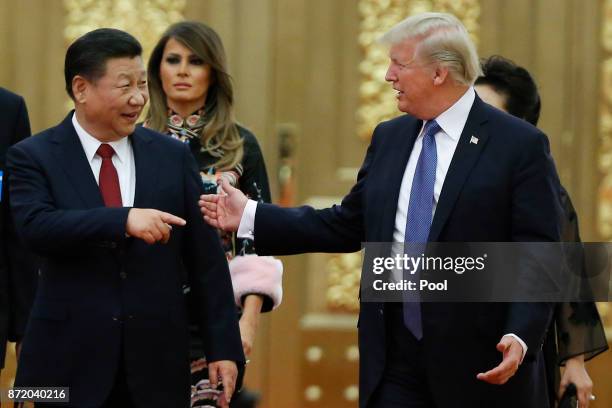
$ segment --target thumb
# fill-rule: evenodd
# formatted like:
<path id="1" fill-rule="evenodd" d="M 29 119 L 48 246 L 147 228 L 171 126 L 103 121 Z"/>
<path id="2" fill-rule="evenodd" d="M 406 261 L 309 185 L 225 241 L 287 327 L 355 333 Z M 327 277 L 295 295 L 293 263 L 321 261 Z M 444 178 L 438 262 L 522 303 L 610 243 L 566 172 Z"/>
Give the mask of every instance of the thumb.
<path id="1" fill-rule="evenodd" d="M 220 185 L 222 191 L 229 196 L 231 196 L 236 193 L 237 189 L 232 186 L 231 185 L 225 178 L 221 178 L 219 181 L 219 187 Z"/>
<path id="2" fill-rule="evenodd" d="M 510 342 L 506 339 L 504 338 L 497 344 L 496 348 L 499 352 L 504 353 L 510 346 Z"/>

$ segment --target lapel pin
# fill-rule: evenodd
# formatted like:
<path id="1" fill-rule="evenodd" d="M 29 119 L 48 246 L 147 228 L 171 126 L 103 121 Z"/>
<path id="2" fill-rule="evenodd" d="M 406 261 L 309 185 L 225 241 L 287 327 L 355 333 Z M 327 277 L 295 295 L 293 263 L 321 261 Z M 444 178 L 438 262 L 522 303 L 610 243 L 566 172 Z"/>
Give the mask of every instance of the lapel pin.
<path id="1" fill-rule="evenodd" d="M 477 137 L 473 136 L 471 136 L 470 143 L 473 144 L 478 144 L 479 140 Z"/>

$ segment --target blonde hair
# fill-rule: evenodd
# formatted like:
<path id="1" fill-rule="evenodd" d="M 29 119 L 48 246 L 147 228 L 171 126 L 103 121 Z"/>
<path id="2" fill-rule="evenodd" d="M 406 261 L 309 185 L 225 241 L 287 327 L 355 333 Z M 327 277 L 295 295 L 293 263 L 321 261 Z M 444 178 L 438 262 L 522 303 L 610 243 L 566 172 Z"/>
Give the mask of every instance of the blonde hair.
<path id="1" fill-rule="evenodd" d="M 456 82 L 466 85 L 471 85 L 482 73 L 476 49 L 465 27 L 455 16 L 445 13 L 428 12 L 414 15 L 407 18 L 394 26 L 380 38 L 379 42 L 389 45 L 395 45 L 409 39 L 418 39 L 419 41 L 414 56 L 420 56 L 428 62 L 436 62 L 448 69 L 452 77 Z"/>
<path id="2" fill-rule="evenodd" d="M 212 79 L 205 102 L 205 113 L 207 120 L 200 137 L 202 146 L 209 151 L 223 151 L 223 155 L 215 164 L 216 168 L 226 170 L 234 168 L 241 162 L 244 152 L 244 142 L 240 134 L 234 117 L 233 104 L 233 90 L 231 78 L 228 72 L 224 47 L 219 36 L 213 29 L 206 25 L 198 22 L 185 21 L 171 25 L 162 36 L 155 47 L 151 55 L 148 66 L 148 78 L 150 98 L 150 104 L 146 119 L 147 126 L 161 132 L 166 132 L 167 128 L 168 108 L 160 76 L 160 68 L 164 49 L 168 40 L 172 38 L 180 42 L 211 67 Z"/>

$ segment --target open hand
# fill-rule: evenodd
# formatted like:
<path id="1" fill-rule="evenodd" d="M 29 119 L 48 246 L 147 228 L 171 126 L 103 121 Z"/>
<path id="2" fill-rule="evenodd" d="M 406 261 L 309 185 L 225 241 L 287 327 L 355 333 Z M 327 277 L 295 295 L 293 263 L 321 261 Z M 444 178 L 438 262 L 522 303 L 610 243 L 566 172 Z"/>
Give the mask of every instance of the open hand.
<path id="1" fill-rule="evenodd" d="M 224 179 L 220 179 L 219 184 L 223 194 L 210 194 L 200 196 L 199 206 L 206 222 L 216 228 L 231 232 L 237 231 L 248 199 L 240 190 L 233 187 Z"/>
<path id="2" fill-rule="evenodd" d="M 522 359 L 523 353 L 523 349 L 520 343 L 514 338 L 510 336 L 504 336 L 497 345 L 497 350 L 503 354 L 503 360 L 498 366 L 484 373 L 480 373 L 477 375 L 477 379 L 487 382 L 487 383 L 500 385 L 505 384 L 517 371 Z"/>

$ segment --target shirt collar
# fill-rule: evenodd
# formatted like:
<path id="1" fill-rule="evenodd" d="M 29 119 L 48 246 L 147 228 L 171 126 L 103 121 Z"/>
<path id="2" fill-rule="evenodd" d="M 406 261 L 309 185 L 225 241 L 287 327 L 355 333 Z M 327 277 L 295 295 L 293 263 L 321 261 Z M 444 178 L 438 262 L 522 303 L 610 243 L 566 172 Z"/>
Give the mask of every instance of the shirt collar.
<path id="1" fill-rule="evenodd" d="M 458 140 L 462 132 L 475 99 L 475 93 L 474 89 L 471 85 L 464 94 L 450 107 L 436 118 L 437 123 L 438 123 L 443 131 L 453 140 Z"/>
<path id="2" fill-rule="evenodd" d="M 80 140 L 89 163 L 91 163 L 93 160 L 99 147 L 102 143 L 86 131 L 79 123 L 76 117 L 76 111 L 72 117 L 72 123 Z M 109 142 L 108 143 L 114 150 L 117 157 L 121 163 L 125 163 L 127 159 L 127 155 L 129 154 L 129 137 L 125 137 L 117 141 Z"/>

